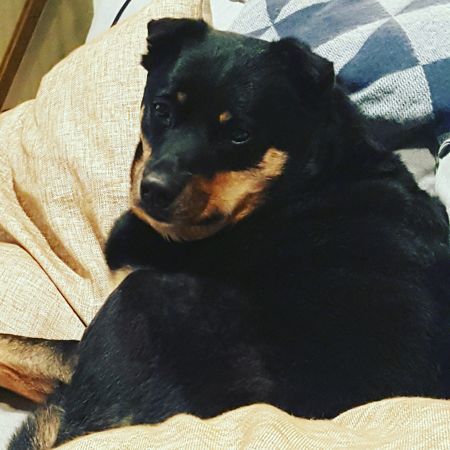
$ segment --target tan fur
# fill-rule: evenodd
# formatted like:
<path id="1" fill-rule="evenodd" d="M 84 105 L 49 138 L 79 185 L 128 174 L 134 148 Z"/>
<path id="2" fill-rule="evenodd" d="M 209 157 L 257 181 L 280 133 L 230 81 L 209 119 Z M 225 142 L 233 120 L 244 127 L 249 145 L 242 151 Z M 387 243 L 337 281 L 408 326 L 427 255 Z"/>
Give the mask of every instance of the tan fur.
<path id="1" fill-rule="evenodd" d="M 110 292 L 114 291 L 122 282 L 133 270 L 130 266 L 126 266 L 112 272 L 110 282 Z"/>
<path id="2" fill-rule="evenodd" d="M 138 217 L 146 222 L 166 239 L 177 241 L 186 241 L 202 239 L 214 234 L 226 225 L 237 223 L 256 209 L 264 199 L 264 193 L 271 181 L 281 175 L 287 159 L 286 153 L 274 148 L 268 149 L 260 163 L 254 168 L 241 171 L 219 172 L 211 180 L 198 176 L 193 176 L 192 180 L 178 197 L 173 207 L 174 211 L 172 220 L 170 224 L 157 221 L 151 217 L 139 206 L 139 186 L 143 170 L 133 176 L 132 203 L 131 211 Z M 205 222 L 212 218 L 216 219 L 210 223 Z"/>
<path id="3" fill-rule="evenodd" d="M 43 340 L 33 339 L 0 334 L 0 385 L 33 401 L 39 403 L 43 402 L 49 393 L 53 392 L 56 382 L 61 381 L 67 384 L 71 378 L 75 361 L 71 359 L 67 360 Z"/>
<path id="4" fill-rule="evenodd" d="M 150 145 L 143 136 L 141 139 L 142 147 L 142 153 L 141 157 L 134 160 L 131 169 L 131 196 L 132 202 L 136 202 L 136 201 L 140 196 L 140 185 L 145 167 L 146 162 L 150 159 L 152 151 Z"/>
<path id="5" fill-rule="evenodd" d="M 223 124 L 230 120 L 232 117 L 231 113 L 228 111 L 223 111 L 219 116 L 219 122 Z"/>
<path id="6" fill-rule="evenodd" d="M 39 409 L 34 414 L 32 420 L 34 420 L 36 432 L 33 436 L 33 442 L 31 450 L 41 450 L 53 448 L 57 438 L 61 423 L 61 418 L 63 411 L 61 408 L 54 405 L 47 405 Z"/>
<path id="7" fill-rule="evenodd" d="M 209 194 L 209 202 L 201 216 L 208 217 L 216 213 L 229 217 L 229 223 L 235 223 L 241 220 L 255 210 L 263 200 L 265 190 L 271 181 L 281 175 L 285 164 L 287 160 L 287 154 L 277 149 L 271 148 L 265 154 L 261 162 L 254 168 L 242 171 L 219 172 L 210 180 L 200 180 L 201 189 Z"/>
<path id="8" fill-rule="evenodd" d="M 214 234 L 224 226 L 223 222 L 208 226 L 189 224 L 169 224 L 157 221 L 148 215 L 147 213 L 137 206 L 132 206 L 131 210 L 135 215 L 148 224 L 166 239 L 174 241 L 189 241 L 202 239 Z"/>
<path id="9" fill-rule="evenodd" d="M 187 98 L 187 94 L 183 92 L 179 91 L 178 93 L 177 91 L 176 97 L 179 103 L 181 104 L 185 103 L 185 102 Z"/>
<path id="10" fill-rule="evenodd" d="M 133 414 L 129 414 L 114 425 L 114 428 L 124 427 L 133 425 L 134 423 L 134 416 Z"/>

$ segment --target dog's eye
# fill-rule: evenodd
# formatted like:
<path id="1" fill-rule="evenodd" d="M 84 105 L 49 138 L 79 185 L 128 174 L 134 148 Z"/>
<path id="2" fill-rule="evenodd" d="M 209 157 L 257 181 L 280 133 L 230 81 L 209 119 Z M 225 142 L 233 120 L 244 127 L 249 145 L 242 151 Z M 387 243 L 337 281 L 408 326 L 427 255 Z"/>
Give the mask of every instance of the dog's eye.
<path id="1" fill-rule="evenodd" d="M 161 121 L 167 125 L 170 123 L 171 117 L 171 112 L 170 107 L 167 103 L 161 102 L 154 102 L 152 105 L 155 116 L 159 118 Z"/>
<path id="2" fill-rule="evenodd" d="M 231 140 L 233 144 L 240 145 L 247 143 L 250 139 L 250 135 L 249 131 L 246 130 L 241 128 L 234 129 L 231 135 Z"/>

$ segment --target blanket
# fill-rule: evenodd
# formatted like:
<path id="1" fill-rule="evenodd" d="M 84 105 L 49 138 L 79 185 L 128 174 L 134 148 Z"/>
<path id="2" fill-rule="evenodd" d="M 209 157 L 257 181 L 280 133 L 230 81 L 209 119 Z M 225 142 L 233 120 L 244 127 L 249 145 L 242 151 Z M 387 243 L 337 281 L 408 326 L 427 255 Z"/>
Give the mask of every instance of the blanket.
<path id="1" fill-rule="evenodd" d="M 269 405 L 254 405 L 238 409 L 209 420 L 203 420 L 187 415 L 176 416 L 158 426 L 138 426 L 100 433 L 79 439 L 62 446 L 58 450 L 172 450 L 185 449 L 196 450 L 217 449 L 236 450 L 240 449 L 265 450 L 308 450 L 312 449 L 379 450 L 447 450 L 450 446 L 450 402 L 415 398 L 397 398 L 369 404 L 346 412 L 332 420 L 310 420 L 293 417 Z"/>
<path id="2" fill-rule="evenodd" d="M 105 299 L 110 289 L 110 275 L 104 260 L 102 249 L 107 235 L 114 221 L 128 206 L 129 170 L 139 135 L 139 109 L 146 73 L 139 65 L 141 54 L 145 49 L 146 26 L 148 19 L 167 16 L 209 17 L 209 4 L 203 0 L 153 0 L 148 7 L 76 51 L 54 68 L 43 80 L 37 98 L 0 116 L 0 331 L 44 338 L 78 339 Z M 254 405 L 235 410 L 207 421 L 187 415 L 177 416 L 158 426 L 140 426 L 103 432 L 78 439 L 61 447 L 65 450 L 110 449 L 236 449 L 240 448 L 279 449 L 320 448 L 371 449 L 450 448 L 450 402 L 430 399 L 395 399 L 366 405 L 347 412 L 330 421 L 314 421 L 293 417 L 268 405 Z"/>

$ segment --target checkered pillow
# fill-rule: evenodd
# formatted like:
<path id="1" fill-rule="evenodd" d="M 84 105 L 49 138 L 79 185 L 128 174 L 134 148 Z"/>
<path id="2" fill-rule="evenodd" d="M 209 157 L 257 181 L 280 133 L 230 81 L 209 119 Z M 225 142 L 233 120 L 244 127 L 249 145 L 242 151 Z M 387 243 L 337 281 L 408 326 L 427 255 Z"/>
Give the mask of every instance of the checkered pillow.
<path id="1" fill-rule="evenodd" d="M 269 40 L 273 40 L 288 36 L 294 36 L 310 44 L 316 52 L 334 62 L 338 78 L 362 111 L 371 119 L 373 128 L 378 137 L 389 146 L 410 144 L 423 145 L 417 137 L 431 136 L 433 140 L 426 143 L 436 148 L 438 142 L 450 137 L 450 0 L 249 0 L 230 30 Z"/>

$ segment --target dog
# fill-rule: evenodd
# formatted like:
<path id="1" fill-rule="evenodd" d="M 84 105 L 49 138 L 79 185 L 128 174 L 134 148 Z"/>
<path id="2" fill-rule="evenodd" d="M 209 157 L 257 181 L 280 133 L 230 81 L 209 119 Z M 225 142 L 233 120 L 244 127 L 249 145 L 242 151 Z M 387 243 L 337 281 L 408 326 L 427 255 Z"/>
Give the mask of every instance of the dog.
<path id="1" fill-rule="evenodd" d="M 189 413 L 205 419 L 244 405 L 263 401 L 297 416 L 329 419 L 352 407 L 392 396 L 423 396 L 450 398 L 450 268 L 448 221 L 443 205 L 419 188 L 397 156 L 377 145 L 360 115 L 336 81 L 333 65 L 293 38 L 270 42 L 212 29 L 203 20 L 163 19 L 148 24 L 148 51 L 141 63 L 149 71 L 141 109 L 141 137 L 131 169 L 132 206 L 115 224 L 104 251 L 110 268 L 126 277 L 111 294 L 79 342 L 56 343 L 3 336 L 0 347 L 5 349 L 2 357 L 16 373 L 7 377 L 10 387 L 35 400 L 47 400 L 34 412 L 12 440 L 9 449 L 47 449 L 88 433 L 131 424 L 156 424 L 178 413 Z M 28 368 L 11 349 L 19 348 L 37 356 Z"/>

